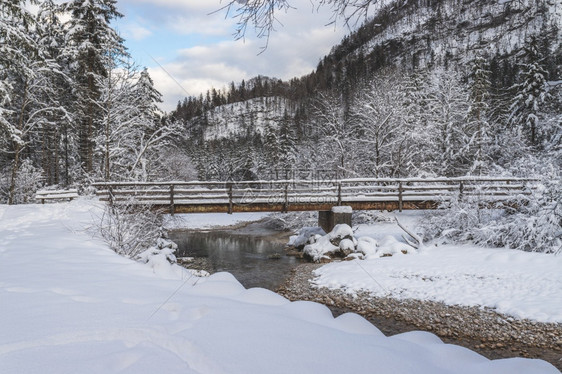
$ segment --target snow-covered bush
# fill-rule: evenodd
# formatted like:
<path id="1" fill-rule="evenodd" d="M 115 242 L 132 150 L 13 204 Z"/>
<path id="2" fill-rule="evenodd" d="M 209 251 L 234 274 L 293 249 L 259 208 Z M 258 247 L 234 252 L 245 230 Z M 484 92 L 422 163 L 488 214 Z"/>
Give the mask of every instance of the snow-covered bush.
<path id="1" fill-rule="evenodd" d="M 34 202 L 34 194 L 43 185 L 43 176 L 40 170 L 34 166 L 30 160 L 24 160 L 21 164 L 17 172 L 14 187 L 13 203 L 18 204 Z M 2 175 L 3 176 L 0 180 L 0 202 L 4 203 L 8 201 L 8 197 L 10 192 L 11 178 L 12 171 L 10 167 L 8 167 L 3 170 Z"/>
<path id="2" fill-rule="evenodd" d="M 155 260 L 155 256 L 156 257 L 169 263 L 169 264 L 173 264 L 177 263 L 177 259 L 174 253 L 177 249 L 177 245 L 172 240 L 161 238 L 157 238 L 155 245 L 151 247 L 137 255 L 135 259 L 139 261 L 139 262 L 148 263 Z"/>
<path id="3" fill-rule="evenodd" d="M 137 261 L 147 264 L 157 274 L 163 277 L 172 279 L 185 276 L 186 273 L 198 277 L 205 277 L 210 275 L 209 273 L 203 270 L 198 270 L 186 269 L 177 265 L 177 259 L 174 253 L 178 246 L 171 240 L 162 238 L 158 238 L 155 244 L 135 257 Z"/>
<path id="4" fill-rule="evenodd" d="M 548 181 L 530 197 L 525 204 L 521 204 L 512 212 L 500 220 L 478 229 L 485 235 L 481 235 L 482 241 L 488 244 L 497 244 L 511 248 L 528 251 L 536 252 L 553 253 L 557 254 L 562 253 L 562 178 Z"/>
<path id="5" fill-rule="evenodd" d="M 453 199 L 443 204 L 437 212 L 429 213 L 428 218 L 422 224 L 425 236 L 445 242 L 465 242 L 470 241 L 477 244 L 505 247 L 527 251 L 550 253 L 562 253 L 562 182 L 560 177 L 546 180 L 531 195 L 519 196 L 517 201 L 513 201 L 507 206 L 498 205 L 496 209 L 480 209 L 477 200 L 473 198 Z"/>
<path id="6" fill-rule="evenodd" d="M 157 212 L 153 211 L 150 207 L 130 202 L 121 204 L 107 205 L 102 213 L 101 217 L 95 217 L 96 221 L 94 225 L 98 235 L 105 240 L 109 247 L 119 254 L 129 258 L 134 258 L 147 249 L 161 237 L 163 233 L 162 222 L 162 215 Z"/>
<path id="7" fill-rule="evenodd" d="M 291 230 L 294 231 L 299 229 L 302 227 L 311 227 L 317 225 L 318 221 L 318 212 L 289 212 L 287 213 L 275 213 L 270 215 L 265 219 L 265 223 L 267 227 L 277 230 L 283 231 L 287 231 Z"/>
<path id="8" fill-rule="evenodd" d="M 472 240 L 478 241 L 477 229 L 494 221 L 500 217 L 503 211 L 496 209 L 484 209 L 479 205 L 482 203 L 477 195 L 467 196 L 462 196 L 456 195 L 442 202 L 437 211 L 427 213 L 427 218 L 421 222 L 421 228 L 425 237 L 429 239 L 438 239 L 443 242 L 464 242 Z"/>

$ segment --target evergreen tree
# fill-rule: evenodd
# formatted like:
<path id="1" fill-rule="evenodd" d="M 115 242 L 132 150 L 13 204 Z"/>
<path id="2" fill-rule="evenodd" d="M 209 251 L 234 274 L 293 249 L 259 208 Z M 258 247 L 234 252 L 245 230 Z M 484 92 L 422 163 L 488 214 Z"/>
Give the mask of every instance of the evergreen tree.
<path id="1" fill-rule="evenodd" d="M 277 175 L 279 170 L 280 164 L 280 148 L 279 141 L 277 133 L 273 127 L 269 124 L 265 127 L 264 138 L 264 155 L 271 172 L 272 170 Z"/>
<path id="2" fill-rule="evenodd" d="M 432 172 L 428 169 L 425 166 L 431 163 L 430 159 L 434 156 L 429 152 L 432 148 L 434 132 L 430 126 L 429 95 L 429 91 L 427 87 L 429 83 L 429 78 L 426 71 L 418 71 L 405 78 L 401 85 L 404 89 L 403 103 L 400 109 L 403 111 L 404 129 L 397 156 L 401 159 L 394 164 L 402 165 L 396 175 L 400 176 L 425 175 Z"/>
<path id="3" fill-rule="evenodd" d="M 547 99 L 548 95 L 546 89 L 547 73 L 542 64 L 543 58 L 540 53 L 535 39 L 533 39 L 526 50 L 526 55 L 527 61 L 522 67 L 521 82 L 514 87 L 516 93 L 511 108 L 511 124 L 528 139 L 529 144 L 534 147 L 538 146 L 545 136 L 545 129 L 541 127 L 541 108 Z"/>
<path id="4" fill-rule="evenodd" d="M 21 183 L 30 183 L 34 186 L 39 185 L 38 168 L 33 164 L 40 164 L 41 154 L 46 154 L 51 146 L 57 148 L 56 139 L 44 136 L 46 131 L 56 128 L 56 120 L 67 114 L 60 101 L 60 86 L 65 80 L 57 79 L 63 75 L 57 61 L 50 57 L 48 45 L 54 42 L 45 37 L 50 31 L 57 32 L 50 23 L 40 24 L 25 10 L 21 1 L 0 3 L 0 41 L 0 55 L 0 74 L 3 78 L 0 83 L 0 128 L 2 136 L 2 150 L 9 155 L 10 168 L 7 195 L 9 204 L 16 203 L 28 198 L 27 194 L 22 195 L 18 192 L 27 189 Z M 49 170 L 57 170 L 57 165 L 53 165 Z M 39 12 L 39 19 L 43 20 Z"/>
<path id="5" fill-rule="evenodd" d="M 70 75 L 72 60 L 65 52 L 66 36 L 59 16 L 62 12 L 61 7 L 51 0 L 41 1 L 37 19 L 38 43 L 44 57 L 51 67 L 49 77 L 52 90 L 49 100 L 60 109 L 56 111 L 50 111 L 42 128 L 41 163 L 47 185 L 57 184 L 69 185 L 71 164 L 75 158 L 76 150 L 70 129 L 74 121 L 74 116 L 72 112 L 73 94 L 73 81 Z"/>
<path id="6" fill-rule="evenodd" d="M 94 138 L 97 129 L 101 127 L 103 118 L 102 103 L 100 103 L 102 82 L 106 79 L 113 65 L 108 62 L 124 52 L 123 40 L 110 25 L 111 21 L 122 16 L 116 9 L 116 0 L 74 0 L 63 4 L 63 9 L 72 16 L 65 26 L 68 34 L 69 52 L 76 62 L 76 68 L 74 72 L 74 78 L 77 83 L 77 105 L 74 109 L 78 119 L 79 125 L 78 131 L 79 137 L 79 153 L 83 171 L 88 174 L 94 171 Z"/>
<path id="7" fill-rule="evenodd" d="M 21 132 L 17 127 L 12 120 L 14 113 L 12 105 L 14 100 L 14 96 L 18 94 L 14 87 L 20 77 L 32 75 L 28 68 L 30 60 L 30 55 L 36 54 L 36 46 L 29 34 L 30 27 L 33 23 L 33 19 L 31 14 L 24 8 L 25 1 L 0 1 L 0 127 L 2 138 L 4 143 L 3 147 L 5 152 L 9 142 L 21 142 Z"/>
<path id="8" fill-rule="evenodd" d="M 296 144 L 296 137 L 292 128 L 290 118 L 286 110 L 285 111 L 281 123 L 279 133 L 279 150 L 280 156 L 279 165 L 285 174 L 284 178 L 289 178 L 289 175 L 292 175 L 292 171 L 294 170 L 297 159 L 297 154 L 298 150 Z"/>
<path id="9" fill-rule="evenodd" d="M 471 167 L 471 171 L 479 175 L 485 172 L 486 167 L 490 160 L 488 158 L 489 153 L 488 150 L 491 135 L 488 121 L 489 95 L 490 82 L 489 78 L 491 74 L 486 61 L 483 57 L 479 56 L 475 58 L 472 64 L 469 83 L 470 104 L 469 113 L 469 124 L 472 135 L 471 140 L 473 144 L 473 163 Z"/>

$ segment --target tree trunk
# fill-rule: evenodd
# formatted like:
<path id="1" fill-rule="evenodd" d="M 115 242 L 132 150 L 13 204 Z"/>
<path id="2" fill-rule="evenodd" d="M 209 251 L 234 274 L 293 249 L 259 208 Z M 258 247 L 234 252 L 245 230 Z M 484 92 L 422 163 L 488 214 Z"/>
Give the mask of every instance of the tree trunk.
<path id="1" fill-rule="evenodd" d="M 68 124 L 65 124 L 63 129 L 64 133 L 64 155 L 65 161 L 64 159 L 65 165 L 65 187 L 68 187 L 70 184 L 70 179 L 69 172 L 70 166 L 69 153 L 69 149 L 68 128 Z"/>
<path id="2" fill-rule="evenodd" d="M 54 174 L 54 184 L 58 185 L 60 182 L 60 177 L 59 162 L 60 156 L 59 152 L 60 136 L 58 129 L 57 128 L 55 135 L 53 147 L 53 152 L 54 152 L 53 156 L 54 158 L 53 162 Z"/>
<path id="3" fill-rule="evenodd" d="M 14 153 L 15 153 L 11 176 L 9 192 L 8 204 L 10 205 L 14 204 L 16 187 L 17 173 L 19 168 L 20 154 L 22 150 L 21 144 L 15 141 L 14 148 Z M 28 86 L 26 81 L 23 88 L 23 97 L 18 120 L 18 124 L 17 129 L 22 132 L 23 137 L 23 120 L 25 107 L 27 104 L 27 100 Z"/>
<path id="4" fill-rule="evenodd" d="M 13 164 L 12 168 L 10 185 L 9 192 L 9 197 L 8 204 L 10 205 L 14 204 L 15 196 L 17 173 L 19 166 L 19 157 L 21 150 L 19 143 L 16 143 L 15 150 L 15 155 Z"/>

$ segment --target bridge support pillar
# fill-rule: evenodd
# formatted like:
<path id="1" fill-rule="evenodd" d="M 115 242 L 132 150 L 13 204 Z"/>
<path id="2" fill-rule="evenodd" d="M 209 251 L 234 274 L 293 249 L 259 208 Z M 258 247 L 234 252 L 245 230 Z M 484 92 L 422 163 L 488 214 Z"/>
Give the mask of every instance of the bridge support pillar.
<path id="1" fill-rule="evenodd" d="M 329 211 L 319 211 L 318 218 L 318 224 L 327 234 L 333 229 L 335 225 L 340 224 L 346 224 L 350 226 L 352 225 L 352 207 L 348 206 L 335 206 Z"/>

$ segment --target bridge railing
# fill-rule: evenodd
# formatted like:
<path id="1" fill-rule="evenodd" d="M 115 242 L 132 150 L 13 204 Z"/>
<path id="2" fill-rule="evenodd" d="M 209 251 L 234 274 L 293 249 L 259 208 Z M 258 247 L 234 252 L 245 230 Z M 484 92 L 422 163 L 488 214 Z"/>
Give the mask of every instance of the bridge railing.
<path id="1" fill-rule="evenodd" d="M 106 182 L 94 183 L 100 200 L 115 204 L 131 203 L 169 207 L 170 212 L 174 212 L 176 206 L 225 206 L 230 214 L 236 205 L 269 205 L 274 210 L 288 211 L 291 206 L 310 207 L 367 203 L 393 202 L 400 211 L 408 202 L 442 202 L 454 197 L 466 198 L 477 197 L 483 201 L 501 201 L 531 194 L 536 180 L 519 178 L 467 177 L 459 178 L 405 178 L 401 179 L 381 178 L 359 178 L 335 180 L 303 180 L 209 181 L 133 182 Z"/>

